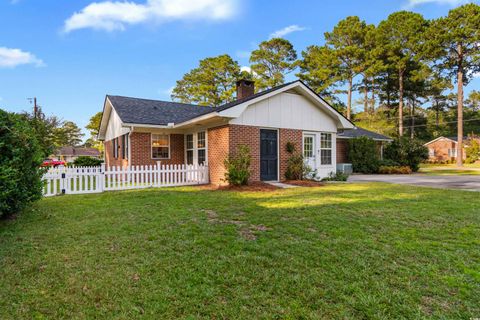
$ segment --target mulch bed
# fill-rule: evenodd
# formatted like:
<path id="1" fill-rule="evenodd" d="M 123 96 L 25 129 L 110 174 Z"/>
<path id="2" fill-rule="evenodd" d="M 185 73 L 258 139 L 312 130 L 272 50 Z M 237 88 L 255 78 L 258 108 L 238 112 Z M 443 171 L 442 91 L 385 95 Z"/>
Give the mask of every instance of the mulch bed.
<path id="1" fill-rule="evenodd" d="M 210 185 L 202 186 L 201 189 L 212 190 L 223 190 L 229 191 L 252 192 L 268 192 L 275 191 L 281 188 L 262 182 L 253 182 L 248 185 L 244 186 L 226 186 Z M 321 182 L 309 180 L 288 180 L 286 181 L 281 181 L 284 183 L 304 187 L 315 187 L 324 186 L 325 184 Z"/>
<path id="2" fill-rule="evenodd" d="M 298 186 L 305 187 L 315 187 L 324 186 L 325 184 L 321 182 L 317 181 L 309 180 L 286 180 L 288 181 L 284 181 L 284 183 Z"/>
<path id="3" fill-rule="evenodd" d="M 274 191 L 279 189 L 278 187 L 262 182 L 253 182 L 245 186 L 225 186 L 209 185 L 203 186 L 204 189 L 211 190 L 222 190 L 231 191 L 252 192 L 269 192 Z"/>

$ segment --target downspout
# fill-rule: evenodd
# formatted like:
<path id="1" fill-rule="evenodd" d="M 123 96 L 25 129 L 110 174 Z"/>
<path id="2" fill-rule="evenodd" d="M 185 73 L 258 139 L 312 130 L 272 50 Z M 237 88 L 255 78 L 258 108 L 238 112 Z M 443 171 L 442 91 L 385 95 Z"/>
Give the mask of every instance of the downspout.
<path id="1" fill-rule="evenodd" d="M 130 132 L 129 132 L 127 137 L 128 151 L 128 156 L 127 154 L 128 162 L 128 167 L 131 167 L 131 141 L 130 136 L 132 132 L 133 134 L 134 128 L 132 125 L 130 128 Z"/>

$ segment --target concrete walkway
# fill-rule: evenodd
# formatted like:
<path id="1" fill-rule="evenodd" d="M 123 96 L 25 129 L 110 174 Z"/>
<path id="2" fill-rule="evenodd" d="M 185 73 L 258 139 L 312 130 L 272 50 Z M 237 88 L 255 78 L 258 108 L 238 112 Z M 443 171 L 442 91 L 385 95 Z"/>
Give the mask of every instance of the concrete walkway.
<path id="1" fill-rule="evenodd" d="M 274 186 L 280 188 L 288 189 L 289 188 L 296 188 L 299 186 L 284 183 L 278 182 L 268 181 L 270 182 L 264 182 L 266 183 Z"/>
<path id="2" fill-rule="evenodd" d="M 430 176 L 419 174 L 413 174 L 411 175 L 351 175 L 348 180 L 348 182 L 384 182 L 388 183 L 401 184 L 450 189 L 458 189 L 474 191 L 480 191 L 480 175 L 464 175 Z"/>

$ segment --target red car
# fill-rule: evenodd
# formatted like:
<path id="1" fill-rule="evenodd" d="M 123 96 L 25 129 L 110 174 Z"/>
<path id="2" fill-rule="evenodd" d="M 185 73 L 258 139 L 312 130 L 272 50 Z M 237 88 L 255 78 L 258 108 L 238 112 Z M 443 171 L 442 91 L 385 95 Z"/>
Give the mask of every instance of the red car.
<path id="1" fill-rule="evenodd" d="M 66 162 L 64 161 L 48 159 L 46 159 L 42 164 L 41 166 L 44 167 L 50 167 L 65 166 L 66 164 Z"/>

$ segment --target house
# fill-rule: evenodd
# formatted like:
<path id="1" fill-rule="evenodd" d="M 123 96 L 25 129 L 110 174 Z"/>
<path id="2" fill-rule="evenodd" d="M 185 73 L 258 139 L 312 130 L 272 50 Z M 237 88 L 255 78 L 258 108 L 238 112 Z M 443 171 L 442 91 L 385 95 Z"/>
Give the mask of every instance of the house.
<path id="1" fill-rule="evenodd" d="M 100 158 L 101 154 L 99 150 L 94 148 L 78 147 L 65 146 L 56 150 L 53 155 L 49 156 L 52 160 L 72 162 L 80 156 L 87 156 L 96 158 Z"/>
<path id="2" fill-rule="evenodd" d="M 443 162 L 452 161 L 456 160 L 457 156 L 457 149 L 458 137 L 444 137 L 442 136 L 424 144 L 428 148 L 429 156 L 429 162 Z M 463 150 L 463 159 L 466 159 L 466 155 L 465 148 L 468 147 L 468 141 L 471 139 L 468 137 L 464 137 L 463 139 L 465 143 Z M 475 138 L 480 141 L 480 139 Z"/>
<path id="3" fill-rule="evenodd" d="M 237 100 L 217 107 L 201 106 L 180 103 L 106 95 L 98 139 L 104 141 L 106 166 L 155 165 L 158 161 L 162 164 L 208 164 L 210 180 L 212 184 L 222 184 L 225 175 L 224 160 L 235 153 L 240 144 L 248 145 L 252 157 L 251 170 L 251 181 L 278 181 L 284 179 L 289 154 L 286 150 L 287 141 L 293 143 L 297 150 L 303 153 L 309 165 L 317 171 L 321 178 L 336 170 L 336 141 L 338 132 L 354 129 L 354 125 L 301 81 L 294 81 L 254 94 L 254 82 L 240 79 L 237 83 Z"/>
<path id="4" fill-rule="evenodd" d="M 393 139 L 387 136 L 381 134 L 357 127 L 352 130 L 346 130 L 337 134 L 336 156 L 338 164 L 344 163 L 348 163 L 348 152 L 349 144 L 348 140 L 359 137 L 366 137 L 370 138 L 375 141 L 379 158 L 383 160 L 383 153 L 385 145 L 393 141 Z"/>

